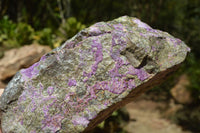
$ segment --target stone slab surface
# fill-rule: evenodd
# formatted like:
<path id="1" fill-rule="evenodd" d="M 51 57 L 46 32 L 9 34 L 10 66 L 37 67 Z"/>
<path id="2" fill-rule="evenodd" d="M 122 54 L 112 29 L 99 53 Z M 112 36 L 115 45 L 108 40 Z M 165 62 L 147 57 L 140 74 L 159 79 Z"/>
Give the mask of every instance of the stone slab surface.
<path id="1" fill-rule="evenodd" d="M 39 62 L 28 68 L 20 70 L 9 83 L 0 99 L 1 119 L 1 125 L 3 133 L 11 132 L 22 133 L 69 133 L 86 132 L 93 128 L 99 123 L 108 117 L 112 112 L 128 103 L 148 89 L 160 83 L 183 62 L 187 54 L 190 49 L 180 40 L 163 31 L 153 29 L 149 26 L 138 19 L 133 17 L 123 16 L 112 21 L 106 22 L 99 22 L 83 30 L 62 45 L 42 57 Z"/>

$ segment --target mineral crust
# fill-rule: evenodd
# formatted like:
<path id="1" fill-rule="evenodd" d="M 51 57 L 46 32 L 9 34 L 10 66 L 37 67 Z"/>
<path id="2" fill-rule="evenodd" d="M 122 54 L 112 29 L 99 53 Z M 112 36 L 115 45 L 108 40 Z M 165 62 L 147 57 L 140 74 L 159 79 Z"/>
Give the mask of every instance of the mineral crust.
<path id="1" fill-rule="evenodd" d="M 1 120 L 2 133 L 71 133 L 86 132 L 93 128 L 99 123 L 105 119 L 115 110 L 123 106 L 148 89 L 160 83 L 168 75 L 173 71 L 183 62 L 186 57 L 187 53 L 190 49 L 186 46 L 184 42 L 163 31 L 153 29 L 148 25 L 133 17 L 123 16 L 112 21 L 106 22 L 99 22 L 81 31 L 71 39 L 65 42 L 62 46 L 55 49 L 42 57 L 39 62 L 26 69 L 19 71 L 9 83 L 0 99 Z"/>

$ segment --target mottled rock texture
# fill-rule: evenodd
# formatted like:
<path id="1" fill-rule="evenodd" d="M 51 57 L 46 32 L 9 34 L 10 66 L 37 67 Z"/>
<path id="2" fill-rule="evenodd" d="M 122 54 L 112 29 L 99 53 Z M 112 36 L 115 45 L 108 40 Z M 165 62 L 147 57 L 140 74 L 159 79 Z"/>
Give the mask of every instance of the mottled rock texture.
<path id="1" fill-rule="evenodd" d="M 18 72 L 6 88 L 0 100 L 0 107 L 2 112 L 1 121 L 1 126 L 4 133 L 10 132 L 25 133 L 67 133 L 86 132 L 108 117 L 114 111 L 132 100 L 141 93 L 159 83 L 171 72 L 175 70 L 180 63 L 183 62 L 189 49 L 182 41 L 162 31 L 153 29 L 146 24 L 135 18 L 125 16 L 108 22 L 100 22 L 95 24 L 88 28 L 83 30 L 71 39 L 67 41 L 60 47 L 45 55 L 36 63 L 27 69 L 23 69 Z"/>

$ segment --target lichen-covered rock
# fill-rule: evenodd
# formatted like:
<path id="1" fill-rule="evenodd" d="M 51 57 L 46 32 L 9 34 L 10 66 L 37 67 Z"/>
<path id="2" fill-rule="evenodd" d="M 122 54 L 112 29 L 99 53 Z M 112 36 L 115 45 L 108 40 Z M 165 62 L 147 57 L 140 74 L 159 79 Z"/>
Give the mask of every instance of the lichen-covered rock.
<path id="1" fill-rule="evenodd" d="M 168 33 L 153 29 L 146 24 L 135 18 L 124 16 L 109 22 L 100 22 L 95 24 L 88 28 L 83 30 L 71 39 L 65 42 L 62 46 L 43 56 L 40 60 L 32 66 L 17 73 L 5 90 L 0 100 L 0 107 L 2 112 L 1 121 L 2 131 L 5 133 L 11 132 L 24 133 L 34 133 L 38 132 L 43 133 L 72 133 L 87 131 L 91 129 L 110 115 L 115 110 L 132 100 L 141 93 L 159 83 L 171 72 L 175 70 L 180 63 L 183 62 L 189 49 L 182 41 L 168 34 Z"/>

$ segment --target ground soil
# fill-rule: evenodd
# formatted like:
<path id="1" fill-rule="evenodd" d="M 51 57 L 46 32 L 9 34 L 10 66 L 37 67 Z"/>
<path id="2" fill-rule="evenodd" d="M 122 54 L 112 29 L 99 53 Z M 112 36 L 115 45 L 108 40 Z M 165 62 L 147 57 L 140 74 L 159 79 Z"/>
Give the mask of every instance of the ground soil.
<path id="1" fill-rule="evenodd" d="M 150 94 L 145 94 L 141 96 L 133 102 L 130 103 L 126 105 L 126 108 L 129 113 L 130 117 L 130 121 L 129 122 L 124 128 L 128 133 L 192 133 L 189 131 L 183 131 L 183 129 L 179 126 L 174 123 L 169 119 L 176 111 L 182 107 L 181 105 L 175 104 L 173 99 L 159 100 L 154 100 L 157 99 L 152 97 L 157 97 L 159 96 L 155 93 L 156 94 L 152 93 Z M 161 96 L 165 98 L 165 94 Z"/>

